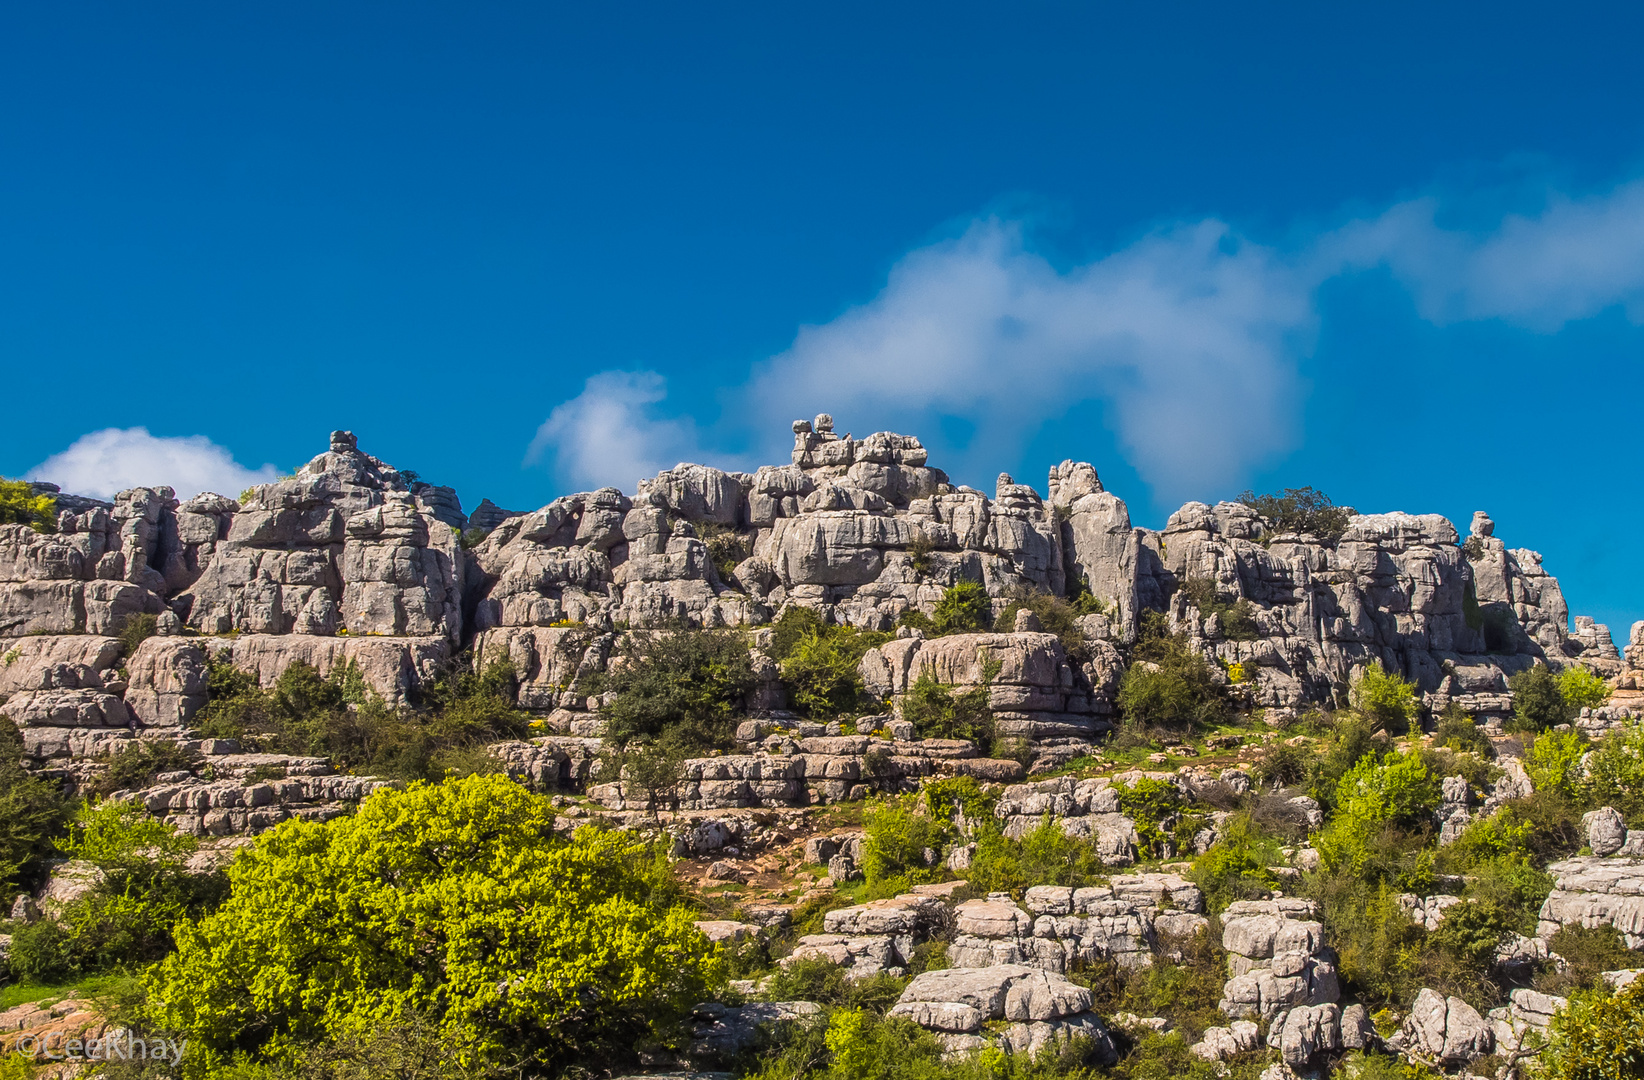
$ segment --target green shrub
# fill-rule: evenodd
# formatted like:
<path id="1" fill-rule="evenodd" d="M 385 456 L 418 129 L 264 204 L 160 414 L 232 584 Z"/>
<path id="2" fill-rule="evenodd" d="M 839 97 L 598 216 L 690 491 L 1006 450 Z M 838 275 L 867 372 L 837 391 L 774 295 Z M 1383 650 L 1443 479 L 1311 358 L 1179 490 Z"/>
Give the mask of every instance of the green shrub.
<path id="1" fill-rule="evenodd" d="M 923 532 L 916 532 L 906 549 L 910 565 L 916 574 L 922 576 L 929 573 L 932 565 L 932 555 L 935 549 L 935 543 Z"/>
<path id="2" fill-rule="evenodd" d="M 692 526 L 696 533 L 706 546 L 710 560 L 713 564 L 722 582 L 729 583 L 737 565 L 752 555 L 753 538 L 746 534 L 739 533 L 729 526 L 710 521 Z"/>
<path id="3" fill-rule="evenodd" d="M 1189 876 L 1204 894 L 1210 913 L 1219 914 L 1233 901 L 1263 897 L 1280 884 L 1268 868 L 1283 862 L 1277 839 L 1263 833 L 1256 827 L 1248 813 L 1239 813 L 1225 820 L 1219 828 L 1216 843 L 1195 859 Z"/>
<path id="4" fill-rule="evenodd" d="M 941 857 L 948 830 L 942 820 L 918 811 L 916 797 L 910 796 L 881 803 L 865 814 L 862 850 L 862 870 L 869 889 L 877 895 L 895 895 L 915 885 L 942 879 Z"/>
<path id="5" fill-rule="evenodd" d="M 1325 870 L 1363 877 L 1374 872 L 1377 861 L 1377 846 L 1387 825 L 1409 830 L 1425 823 L 1439 802 L 1439 785 L 1426 768 L 1418 753 L 1390 754 L 1381 761 L 1366 755 L 1336 785 L 1336 813 L 1315 841 Z"/>
<path id="6" fill-rule="evenodd" d="M 1088 612 L 1080 612 L 1068 601 L 1039 590 L 1015 587 L 1006 596 L 1008 603 L 995 620 L 994 625 L 1002 631 L 1014 631 L 1018 612 L 1025 610 L 1032 611 L 1038 619 L 1043 631 L 1056 635 L 1068 655 L 1076 660 L 1088 659 L 1088 652 L 1083 635 L 1077 626 L 1077 619 Z"/>
<path id="7" fill-rule="evenodd" d="M 614 664 L 593 690 L 616 694 L 602 710 L 607 719 L 606 738 L 620 748 L 635 739 L 659 739 L 668 733 L 682 746 L 703 752 L 730 747 L 737 719 L 745 714 L 745 698 L 755 682 L 744 635 L 734 631 L 701 630 L 697 631 L 634 631 L 628 636 L 622 664 Z"/>
<path id="8" fill-rule="evenodd" d="M 140 804 L 106 801 L 82 806 L 68 834 L 57 842 L 64 853 L 94 865 L 102 874 L 101 880 L 88 892 L 65 905 L 56 918 L 36 925 L 53 929 L 32 929 L 21 956 L 14 955 L 12 965 L 16 976 L 38 981 L 79 977 L 90 973 L 142 966 L 160 959 L 173 948 L 172 929 L 179 921 L 208 912 L 221 898 L 224 882 L 220 874 L 191 874 L 184 865 L 198 841 L 149 816 Z"/>
<path id="9" fill-rule="evenodd" d="M 1523 760 L 1525 769 L 1537 791 L 1554 791 L 1566 796 L 1573 795 L 1582 782 L 1581 760 L 1587 750 L 1586 740 L 1579 731 L 1548 731 L 1536 736 Z"/>
<path id="10" fill-rule="evenodd" d="M 1181 583 L 1179 589 L 1198 610 L 1201 618 L 1208 619 L 1213 615 L 1220 617 L 1223 636 L 1230 640 L 1254 640 L 1261 635 L 1254 617 L 1254 609 L 1249 600 L 1241 597 L 1229 602 L 1222 598 L 1216 582 L 1208 578 L 1192 578 Z"/>
<path id="11" fill-rule="evenodd" d="M 1513 696 L 1513 720 L 1510 726 L 1516 731 L 1541 732 L 1570 720 L 1573 712 L 1562 695 L 1557 679 L 1545 665 L 1538 663 L 1526 670 L 1516 673 L 1509 678 L 1508 684 Z"/>
<path id="12" fill-rule="evenodd" d="M 1168 817 L 1174 816 L 1183 803 L 1182 796 L 1170 780 L 1140 777 L 1130 783 L 1118 783 L 1113 786 L 1122 812 L 1135 823 L 1144 856 L 1167 856 L 1174 853 L 1174 845 L 1166 842 L 1173 840 L 1161 830 L 1160 823 Z"/>
<path id="13" fill-rule="evenodd" d="M 809 719 L 824 720 L 855 711 L 867 702 L 866 691 L 858 668 L 865 652 L 891 638 L 888 634 L 835 626 L 811 630 L 790 648 L 781 662 L 781 673 L 793 709 Z"/>
<path id="14" fill-rule="evenodd" d="M 1224 696 L 1214 681 L 1209 664 L 1204 657 L 1188 649 L 1183 642 L 1154 650 L 1155 659 L 1145 659 L 1128 667 L 1121 680 L 1118 703 L 1126 724 L 1147 728 L 1161 728 L 1180 732 L 1222 721 L 1228 712 Z"/>
<path id="15" fill-rule="evenodd" d="M 13 896 L 16 888 L 34 888 L 44 880 L 48 860 L 54 853 L 54 839 L 65 830 L 74 803 L 64 796 L 55 782 L 31 775 L 22 766 L 23 743 L 17 728 L 9 717 L 0 713 L 0 896 Z"/>
<path id="16" fill-rule="evenodd" d="M 991 602 L 982 584 L 974 581 L 962 581 L 945 590 L 932 613 L 932 622 L 938 635 L 986 631 L 993 624 Z"/>
<path id="17" fill-rule="evenodd" d="M 1396 735 L 1405 733 L 1419 710 L 1419 701 L 1414 684 L 1397 675 L 1386 672 L 1379 662 L 1373 662 L 1363 669 L 1362 676 L 1352 690 L 1352 704 L 1379 728 Z"/>
<path id="18" fill-rule="evenodd" d="M 924 669 L 899 702 L 902 718 L 912 723 L 919 738 L 966 739 L 984 746 L 991 744 L 994 734 L 989 688 L 986 684 L 961 691 L 937 682 L 928 670 Z"/>
<path id="19" fill-rule="evenodd" d="M 49 494 L 35 495 L 29 483 L 25 481 L 16 481 L 0 478 L 0 524 L 21 524 L 30 526 L 38 533 L 54 533 L 56 529 L 55 497 Z"/>
<path id="20" fill-rule="evenodd" d="M 1600 707 L 1610 699 L 1611 691 L 1606 681 L 1587 668 L 1575 664 L 1559 672 L 1555 679 L 1560 696 L 1568 708 L 1578 714 L 1582 707 Z"/>
<path id="21" fill-rule="evenodd" d="M 1338 953 L 1341 980 L 1360 1000 L 1373 1008 L 1382 1005 L 1404 1006 L 1414 999 L 1420 988 L 1418 970 L 1425 932 L 1398 908 L 1396 896 L 1405 890 L 1402 885 L 1367 881 L 1347 873 L 1317 873 L 1310 876 L 1308 893 L 1321 902 L 1328 938 Z"/>
<path id="22" fill-rule="evenodd" d="M 766 651 L 771 658 L 779 663 L 787 659 L 797 645 L 807 637 L 825 632 L 828 628 L 815 609 L 797 604 L 790 604 L 771 625 L 771 644 Z"/>
<path id="23" fill-rule="evenodd" d="M 121 790 L 133 790 L 149 786 L 161 772 L 192 771 L 203 763 L 203 757 L 196 752 L 185 749 L 177 743 L 157 740 L 138 740 L 117 751 L 106 759 L 107 766 L 90 787 L 93 794 L 105 796 Z"/>
<path id="24" fill-rule="evenodd" d="M 1477 726 L 1476 719 L 1454 702 L 1450 702 L 1442 712 L 1434 733 L 1433 742 L 1435 746 L 1447 747 L 1457 751 L 1476 753 L 1485 759 L 1494 756 L 1493 746 L 1487 734 Z"/>
<path id="25" fill-rule="evenodd" d="M 500 777 L 475 778 L 379 792 L 364 801 L 355 815 L 326 822 L 288 821 L 243 851 L 227 871 L 233 891 L 217 912 L 177 930 L 178 950 L 146 975 L 154 1023 L 187 1035 L 195 1068 L 206 1073 L 239 1052 L 274 1061 L 290 1060 L 293 1045 L 344 1037 L 420 1012 L 469 1045 L 480 1061 L 520 1054 L 547 1072 L 631 1048 L 636 1040 L 662 1030 L 702 995 L 717 973 L 717 959 L 686 910 L 659 881 L 667 868 L 645 844 L 624 833 L 584 827 L 567 840 L 555 834 L 549 802 Z"/>
<path id="26" fill-rule="evenodd" d="M 1047 816 L 1039 825 L 1017 840 L 1008 840 L 996 827 L 982 830 L 977 838 L 977 848 L 965 878 L 979 893 L 998 892 L 1017 892 L 1030 886 L 1046 884 L 1080 887 L 1092 884 L 1103 875 L 1104 869 L 1092 844 L 1067 836 L 1058 821 Z"/>
<path id="27" fill-rule="evenodd" d="M 1242 492 L 1235 500 L 1256 511 L 1267 523 L 1273 533 L 1297 533 L 1314 536 L 1332 545 L 1338 542 L 1355 512 L 1353 508 L 1335 505 L 1327 495 L 1311 487 L 1284 489 L 1279 493 L 1258 495 L 1249 490 Z"/>
<path id="28" fill-rule="evenodd" d="M 214 660 L 208 672 L 208 702 L 198 721 L 202 735 L 242 739 L 251 750 L 330 757 L 339 768 L 405 780 L 442 778 L 448 768 L 472 769 L 479 761 L 469 752 L 485 742 L 522 736 L 530 730 L 530 717 L 514 704 L 516 681 L 511 664 L 499 655 L 475 670 L 456 660 L 421 687 L 418 709 L 388 707 L 368 689 L 357 664 L 339 664 L 326 677 L 302 661 L 288 666 L 269 689 L 260 688 L 254 677 Z"/>
<path id="29" fill-rule="evenodd" d="M 1633 1080 L 1644 1077 L 1644 980 L 1638 980 L 1614 994 L 1597 991 L 1575 995 L 1568 1007 L 1556 1014 L 1550 1025 L 1549 1044 L 1543 1063 L 1547 1075 L 1554 1080 Z"/>
<path id="30" fill-rule="evenodd" d="M 1311 769 L 1309 793 L 1328 810 L 1335 808 L 1337 787 L 1341 779 L 1367 757 L 1378 761 L 1391 748 L 1391 743 L 1384 734 L 1377 731 L 1370 720 L 1359 716 L 1347 715 L 1336 722 L 1331 729 L 1325 752 L 1315 760 Z"/>
<path id="31" fill-rule="evenodd" d="M 1602 972 L 1640 967 L 1638 953 L 1627 948 L 1623 936 L 1613 925 L 1602 925 L 1590 928 L 1577 924 L 1560 927 L 1548 940 L 1549 950 L 1564 959 L 1563 971 L 1552 967 L 1536 979 L 1536 987 L 1544 992 L 1566 996 L 1577 990 L 1602 988 L 1605 984 L 1601 978 Z"/>
<path id="32" fill-rule="evenodd" d="M 922 792 L 927 808 L 933 817 L 943 821 L 954 821 L 962 811 L 965 820 L 973 825 L 993 823 L 997 796 L 985 791 L 975 778 L 970 776 L 953 776 L 934 780 L 926 784 Z"/>
<path id="33" fill-rule="evenodd" d="M 1589 807 L 1612 806 L 1622 812 L 1632 827 L 1644 826 L 1644 724 L 1636 724 L 1608 734 L 1599 741 L 1585 765 L 1586 777 L 1580 786 L 1582 801 Z"/>
<path id="34" fill-rule="evenodd" d="M 1310 774 L 1315 759 L 1312 751 L 1300 745 L 1281 742 L 1269 748 L 1252 768 L 1252 777 L 1260 785 L 1271 788 L 1289 787 L 1300 782 Z"/>
<path id="35" fill-rule="evenodd" d="M 126 659 L 134 654 L 141 642 L 158 633 L 158 615 L 146 614 L 133 614 L 127 617 L 118 636 L 120 647 L 120 655 Z"/>

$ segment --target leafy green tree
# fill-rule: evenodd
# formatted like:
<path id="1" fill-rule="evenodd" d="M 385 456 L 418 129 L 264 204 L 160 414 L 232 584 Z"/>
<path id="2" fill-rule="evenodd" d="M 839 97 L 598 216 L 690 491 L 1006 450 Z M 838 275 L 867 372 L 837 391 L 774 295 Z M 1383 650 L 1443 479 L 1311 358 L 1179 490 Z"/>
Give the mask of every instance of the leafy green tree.
<path id="1" fill-rule="evenodd" d="M 1284 489 L 1279 493 L 1258 495 L 1248 489 L 1237 497 L 1237 501 L 1251 508 L 1264 518 L 1274 533 L 1299 533 L 1314 536 L 1331 544 L 1338 542 L 1355 512 L 1353 507 L 1336 506 L 1327 495 L 1310 486 L 1297 489 Z"/>
<path id="2" fill-rule="evenodd" d="M 1419 704 L 1415 685 L 1399 676 L 1385 671 L 1379 661 L 1364 667 L 1361 677 L 1352 690 L 1352 700 L 1355 707 L 1373 721 L 1377 726 L 1394 734 L 1403 734 L 1417 713 Z"/>
<path id="3" fill-rule="evenodd" d="M 34 495 L 29 482 L 0 479 L 0 524 L 24 524 L 41 533 L 52 533 L 56 531 L 55 497 L 51 495 Z"/>
<path id="4" fill-rule="evenodd" d="M 1609 700 L 1611 690 L 1606 681 L 1587 668 L 1575 664 L 1559 672 L 1555 678 L 1560 696 L 1568 708 L 1576 715 L 1582 707 L 1599 707 Z"/>
<path id="5" fill-rule="evenodd" d="M 1516 673 L 1509 678 L 1508 685 L 1513 694 L 1513 728 L 1523 731 L 1540 732 L 1568 721 L 1573 713 L 1560 690 L 1557 678 L 1545 665 L 1538 663 L 1526 670 Z"/>
<path id="6" fill-rule="evenodd" d="M 1279 864 L 1281 857 L 1278 841 L 1261 833 L 1247 813 L 1238 813 L 1224 821 L 1218 831 L 1216 842 L 1194 861 L 1190 877 L 1204 893 L 1210 912 L 1217 915 L 1233 901 L 1264 897 L 1280 884 L 1267 867 Z"/>
<path id="7" fill-rule="evenodd" d="M 1343 871 L 1362 877 L 1374 863 L 1374 841 L 1384 825 L 1412 828 L 1424 823 L 1439 801 L 1439 785 L 1426 768 L 1418 752 L 1404 754 L 1394 753 L 1379 762 L 1372 755 L 1361 758 L 1336 786 L 1336 815 L 1315 840 L 1326 870 Z"/>
<path id="8" fill-rule="evenodd" d="M 1581 760 L 1587 750 L 1586 740 L 1579 731 L 1548 731 L 1536 736 L 1524 759 L 1525 769 L 1536 789 L 1553 791 L 1568 796 L 1573 795 L 1582 782 Z"/>
<path id="9" fill-rule="evenodd" d="M 1550 1025 L 1549 1045 L 1543 1063 L 1547 1075 L 1555 1080 L 1631 1080 L 1644 1077 L 1644 980 L 1635 980 L 1630 986 L 1614 994 L 1591 992 L 1575 994 L 1567 1008 L 1554 1015 Z"/>
<path id="10" fill-rule="evenodd" d="M 932 621 L 936 635 L 944 635 L 985 631 L 993 624 L 991 602 L 982 584 L 974 581 L 962 581 L 944 591 L 933 612 Z"/>
<path id="11" fill-rule="evenodd" d="M 659 740 L 666 735 L 681 747 L 702 751 L 730 746 L 736 719 L 744 714 L 746 696 L 755 683 L 747 643 L 739 632 L 714 630 L 684 631 L 633 631 L 618 662 L 592 689 L 616 695 L 604 707 L 607 739 L 622 748 L 635 739 Z"/>
<path id="12" fill-rule="evenodd" d="M 866 651 L 890 639 L 888 634 L 860 630 L 854 627 L 832 626 L 812 629 L 791 646 L 781 664 L 781 674 L 794 710 L 809 718 L 825 720 L 851 712 L 861 704 L 866 692 L 858 667 Z"/>
<path id="13" fill-rule="evenodd" d="M 585 827 L 568 840 L 556 836 L 549 802 L 500 777 L 483 776 L 380 792 L 363 802 L 356 815 L 322 823 L 292 820 L 260 838 L 227 870 L 233 892 L 217 912 L 177 929 L 178 949 L 146 976 L 155 1021 L 187 1035 L 197 1074 L 222 1064 L 237 1052 L 289 1063 L 306 1045 L 367 1034 L 415 1016 L 427 1017 L 472 1059 L 486 1062 L 518 1054 L 546 1069 L 596 1057 L 654 1032 L 701 995 L 717 971 L 713 952 L 659 876 L 665 876 L 643 843 L 626 834 Z"/>
<path id="14" fill-rule="evenodd" d="M 21 765 L 23 746 L 20 734 L 10 718 L 0 713 L 0 896 L 12 896 L 16 887 L 36 887 L 44 875 L 46 862 L 54 852 L 53 840 L 66 828 L 72 805 L 55 783 L 28 773 Z"/>

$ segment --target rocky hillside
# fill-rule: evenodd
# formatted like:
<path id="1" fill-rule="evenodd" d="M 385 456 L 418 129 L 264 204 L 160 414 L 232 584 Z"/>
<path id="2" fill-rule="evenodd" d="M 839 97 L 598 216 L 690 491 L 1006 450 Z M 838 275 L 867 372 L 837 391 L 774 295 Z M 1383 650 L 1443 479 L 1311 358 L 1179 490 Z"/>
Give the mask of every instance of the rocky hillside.
<path id="1" fill-rule="evenodd" d="M 35 485 L 53 510 L 32 524 L 0 525 L 1 800 L 18 825 L 0 853 L 0 874 L 21 888 L 1 940 L 17 989 L 46 988 L 0 1019 L 17 1032 L 53 1022 L 50 986 L 99 1032 L 113 1008 L 72 997 L 76 979 L 193 962 L 173 922 L 226 920 L 247 897 L 320 888 L 249 883 L 220 869 L 242 848 L 276 860 L 275 838 L 374 828 L 362 810 L 498 776 L 553 828 L 518 842 L 562 854 L 580 825 L 609 827 L 667 855 L 669 885 L 645 878 L 658 927 L 693 909 L 673 941 L 700 997 L 687 1015 L 656 997 L 618 1040 L 532 1043 L 531 1023 L 572 1023 L 540 1001 L 502 1027 L 460 1026 L 470 1060 L 533 1075 L 630 1066 L 861 1078 L 1000 1068 L 998 1052 L 1061 1071 L 1311 1074 L 1338 1068 L 1507 1073 L 1566 1069 L 1579 1017 L 1644 1007 L 1624 990 L 1644 943 L 1644 621 L 1619 652 L 1605 627 L 1574 618 L 1536 552 L 1508 549 L 1481 511 L 1464 540 L 1442 516 L 1345 512 L 1307 493 L 1180 508 L 1160 532 L 1136 527 L 1088 463 L 1052 468 L 1045 495 L 1002 474 L 992 495 L 950 483 L 916 438 L 881 432 L 856 441 L 823 416 L 795 423 L 792 461 L 746 475 L 694 464 L 514 514 L 485 502 L 467 519 L 456 496 L 361 452 L 347 431 L 293 476 L 230 497 L 135 488 L 104 504 Z M 147 1021 L 227 1053 L 235 1027 L 180 1011 L 163 975 L 150 975 Z M 308 1072 L 389 1052 L 290 1021 Z M 166 907 L 134 931 L 106 908 L 114 894 Z M 435 1054 L 437 1039 L 411 1024 L 394 1037 Z M 888 1048 L 858 1068 L 851 1047 Z"/>

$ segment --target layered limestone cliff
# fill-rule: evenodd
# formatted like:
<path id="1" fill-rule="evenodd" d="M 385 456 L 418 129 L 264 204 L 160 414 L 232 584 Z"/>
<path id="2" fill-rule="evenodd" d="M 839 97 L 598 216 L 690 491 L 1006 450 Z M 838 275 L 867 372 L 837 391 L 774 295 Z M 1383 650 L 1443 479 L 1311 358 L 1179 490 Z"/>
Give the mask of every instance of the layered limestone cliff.
<path id="1" fill-rule="evenodd" d="M 388 703 L 406 702 L 423 679 L 467 647 L 483 657 L 506 652 L 522 680 L 521 702 L 568 735 L 596 736 L 598 702 L 577 693 L 579 677 L 603 668 L 625 626 L 760 626 L 791 605 L 807 605 L 828 621 L 887 631 L 908 611 L 932 612 L 944 590 L 964 580 L 982 583 L 998 612 L 1021 590 L 1093 594 L 1104 613 L 1082 617 L 1079 656 L 1028 624 L 932 641 L 906 636 L 871 653 L 862 667 L 868 687 L 891 702 L 922 672 L 954 685 L 981 685 L 987 663 L 1002 665 L 988 689 L 1003 732 L 1049 745 L 1090 740 L 1108 728 L 1127 646 L 1149 608 L 1248 685 L 1249 701 L 1280 714 L 1344 696 L 1356 671 L 1374 661 L 1415 681 L 1435 709 L 1453 701 L 1486 718 L 1510 710 L 1507 676 L 1536 662 L 1586 665 L 1613 682 L 1620 703 L 1640 685 L 1644 623 L 1622 658 L 1604 627 L 1570 616 L 1558 586 L 1534 552 L 1506 549 L 1486 515 L 1476 514 L 1466 542 L 1442 516 L 1395 513 L 1354 515 L 1338 540 L 1278 532 L 1244 504 L 1186 504 L 1158 531 L 1137 527 L 1091 465 L 1066 461 L 1050 470 L 1046 496 L 1001 474 L 991 495 L 949 481 L 916 438 L 888 433 L 840 437 L 827 415 L 795 423 L 790 462 L 742 474 L 689 463 L 640 481 L 631 495 L 612 488 L 566 496 L 527 514 L 482 504 L 485 534 L 470 530 L 454 491 L 426 484 L 361 451 L 348 431 L 291 477 L 250 489 L 240 500 L 209 493 L 181 502 L 165 487 L 123 491 L 110 505 L 62 494 L 56 533 L 0 525 L 0 636 L 10 713 L 45 758 L 155 729 L 183 734 L 204 699 L 202 676 L 209 655 L 228 659 L 266 683 L 299 658 L 322 670 L 351 661 Z M 160 638 L 127 659 L 108 640 L 139 615 L 155 615 Z M 781 710 L 780 689 L 771 674 L 759 707 Z M 1235 630 L 1223 614 L 1240 601 L 1248 619 Z"/>

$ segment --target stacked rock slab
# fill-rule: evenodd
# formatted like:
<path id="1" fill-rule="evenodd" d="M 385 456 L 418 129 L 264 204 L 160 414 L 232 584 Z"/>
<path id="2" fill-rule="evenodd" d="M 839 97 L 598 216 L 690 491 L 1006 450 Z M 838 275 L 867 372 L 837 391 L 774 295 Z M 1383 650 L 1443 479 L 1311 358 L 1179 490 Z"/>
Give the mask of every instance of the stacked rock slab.
<path id="1" fill-rule="evenodd" d="M 419 502 L 399 472 L 359 450 L 351 432 L 332 432 L 331 448 L 305 465 L 294 477 L 254 488 L 235 514 L 199 579 L 173 602 L 190 624 L 208 633 L 244 632 L 330 636 L 346 629 L 349 633 L 394 636 L 439 636 L 458 642 L 462 632 L 462 564 L 456 530 Z"/>
<path id="2" fill-rule="evenodd" d="M 1334 952 L 1326 946 L 1318 906 L 1313 901 L 1289 898 L 1262 901 L 1236 901 L 1223 912 L 1223 944 L 1229 953 L 1229 977 L 1218 1009 L 1231 1018 L 1252 1015 L 1273 1022 L 1292 1007 L 1333 1004 L 1340 999 Z"/>
<path id="3" fill-rule="evenodd" d="M 1175 875 L 1149 874 L 1114 877 L 1107 887 L 1072 888 L 1053 886 L 1034 886 L 1024 894 L 1025 911 L 1003 893 L 964 902 L 955 911 L 957 933 L 948 950 L 950 962 L 959 968 L 979 968 L 1002 964 L 1022 964 L 1061 974 L 1076 964 L 1111 961 L 1130 969 L 1149 966 L 1160 937 L 1188 937 L 1206 925 L 1202 895 L 1197 887 Z"/>
<path id="4" fill-rule="evenodd" d="M 828 912 L 824 915 L 824 933 L 802 936 L 784 964 L 807 960 L 825 960 L 842 968 L 847 976 L 854 979 L 882 973 L 903 975 L 913 958 L 915 946 L 927 939 L 931 930 L 941 919 L 944 906 L 938 897 L 911 893 Z"/>
<path id="5" fill-rule="evenodd" d="M 1464 1065 L 1491 1053 L 1496 1045 L 1491 1025 L 1474 1009 L 1459 997 L 1447 997 L 1425 987 L 1418 995 L 1401 1029 L 1389 1042 L 1394 1048 L 1443 1067 Z"/>
<path id="6" fill-rule="evenodd" d="M 1628 948 L 1644 949 L 1644 858 L 1594 855 L 1577 857 L 1551 864 L 1547 870 L 1555 876 L 1555 886 L 1540 909 L 1537 935 L 1545 941 L 1566 924 L 1586 927 L 1613 926 L 1623 935 Z"/>
<path id="7" fill-rule="evenodd" d="M 1069 743 L 1085 745 L 1112 727 L 1113 699 L 1123 666 L 1116 650 L 1106 642 L 1093 642 L 1093 659 L 1078 667 L 1070 663 L 1061 642 L 1052 634 L 1035 632 L 953 635 L 926 641 L 920 634 L 900 638 L 866 652 L 858 669 L 868 690 L 880 699 L 899 701 L 922 676 L 962 690 L 985 687 L 1000 737 L 1026 738 L 1047 746 Z"/>
<path id="8" fill-rule="evenodd" d="M 989 1044 L 982 1031 L 990 1022 L 1003 1021 L 1011 1025 L 997 1034 L 997 1044 L 1008 1052 L 1033 1054 L 1054 1043 L 1075 1038 L 1089 1038 L 1103 1064 L 1110 1064 L 1118 1058 L 1106 1028 L 1090 1009 L 1093 1000 L 1090 991 L 1052 973 L 1029 965 L 1002 964 L 980 969 L 955 968 L 923 973 L 912 980 L 889 1015 L 906 1018 L 939 1034 L 950 1051 L 974 1050 Z"/>

